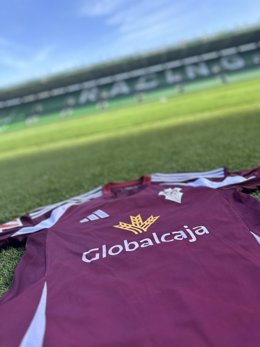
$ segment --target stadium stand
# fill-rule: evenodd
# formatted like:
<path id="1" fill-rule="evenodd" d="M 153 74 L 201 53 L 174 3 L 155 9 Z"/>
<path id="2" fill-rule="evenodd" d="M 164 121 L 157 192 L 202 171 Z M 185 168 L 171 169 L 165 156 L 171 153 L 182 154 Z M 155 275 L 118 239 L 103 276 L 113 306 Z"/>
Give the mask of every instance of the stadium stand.
<path id="1" fill-rule="evenodd" d="M 181 93 L 187 84 L 210 79 L 217 78 L 223 83 L 227 83 L 230 76 L 239 72 L 254 71 L 260 67 L 260 27 L 254 27 L 249 29 L 221 34 L 213 37 L 196 40 L 147 54 L 122 59 L 104 64 L 96 65 L 73 72 L 69 72 L 34 81 L 14 87 L 0 90 L 0 125 L 23 121 L 31 122 L 44 115 L 57 112 L 63 115 L 69 114 L 70 110 L 89 105 L 98 105 L 102 108 L 109 100 L 128 97 L 134 95 L 138 101 L 142 100 L 143 93 L 158 89 L 175 88 Z"/>

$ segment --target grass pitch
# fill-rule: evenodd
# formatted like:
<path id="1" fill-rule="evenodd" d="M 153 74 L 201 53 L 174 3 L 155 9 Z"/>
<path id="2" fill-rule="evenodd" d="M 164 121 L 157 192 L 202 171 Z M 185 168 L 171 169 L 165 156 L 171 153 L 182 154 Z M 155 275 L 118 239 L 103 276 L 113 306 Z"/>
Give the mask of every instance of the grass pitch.
<path id="1" fill-rule="evenodd" d="M 260 164 L 260 79 L 256 79 L 214 88 L 207 91 L 199 91 L 172 97 L 165 102 L 151 101 L 118 109 L 113 109 L 86 116 L 79 116 L 8 132 L 0 134 L 0 222 L 5 222 L 29 210 L 79 194 L 110 181 L 133 179 L 146 173 L 208 170 L 227 165 L 232 170 L 256 166 Z M 11 248 L 0 252 L 0 294 L 6 291 L 10 283 L 14 269 L 22 253 L 22 249 Z"/>

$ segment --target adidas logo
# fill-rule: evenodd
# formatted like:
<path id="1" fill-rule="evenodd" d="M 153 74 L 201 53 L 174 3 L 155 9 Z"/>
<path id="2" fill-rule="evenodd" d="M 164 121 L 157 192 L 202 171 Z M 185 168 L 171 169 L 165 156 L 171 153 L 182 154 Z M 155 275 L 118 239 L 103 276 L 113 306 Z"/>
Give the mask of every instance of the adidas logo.
<path id="1" fill-rule="evenodd" d="M 85 218 L 81 220 L 80 219 L 80 223 L 86 223 L 84 222 L 94 221 L 100 219 L 108 218 L 110 216 L 107 213 L 102 210 L 97 210 L 95 211 L 91 214 L 89 215 Z"/>

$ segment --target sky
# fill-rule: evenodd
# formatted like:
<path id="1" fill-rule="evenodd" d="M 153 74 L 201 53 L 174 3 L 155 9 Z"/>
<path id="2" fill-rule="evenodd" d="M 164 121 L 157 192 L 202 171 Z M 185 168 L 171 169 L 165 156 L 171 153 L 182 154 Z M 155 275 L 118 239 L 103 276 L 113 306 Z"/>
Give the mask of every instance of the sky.
<path id="1" fill-rule="evenodd" d="M 0 88 L 11 86 L 22 82 L 84 67 L 93 64 L 113 60 L 128 55 L 134 55 L 187 41 L 195 38 L 208 36 L 224 30 L 232 30 L 260 22 L 260 0 L 126 0 L 1 0 L 0 5 Z"/>

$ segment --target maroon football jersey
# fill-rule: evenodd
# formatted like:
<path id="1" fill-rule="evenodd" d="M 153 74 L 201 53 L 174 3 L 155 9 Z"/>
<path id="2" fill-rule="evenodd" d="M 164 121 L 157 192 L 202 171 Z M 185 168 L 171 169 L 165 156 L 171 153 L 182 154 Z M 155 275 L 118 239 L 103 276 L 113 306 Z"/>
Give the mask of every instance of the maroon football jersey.
<path id="1" fill-rule="evenodd" d="M 226 171 L 211 177 L 197 174 L 155 174 L 136 181 L 108 184 L 91 192 L 55 205 L 44 207 L 13 221 L 0 226 L 0 242 L 27 239 L 25 254 L 17 267 L 11 290 L 0 300 L 0 346 L 7 347 L 156 347 L 160 346 L 167 347 L 257 347 L 260 343 L 260 248 L 260 201 L 242 192 L 242 188 L 254 189 L 259 185 L 259 169 L 233 173 Z"/>

